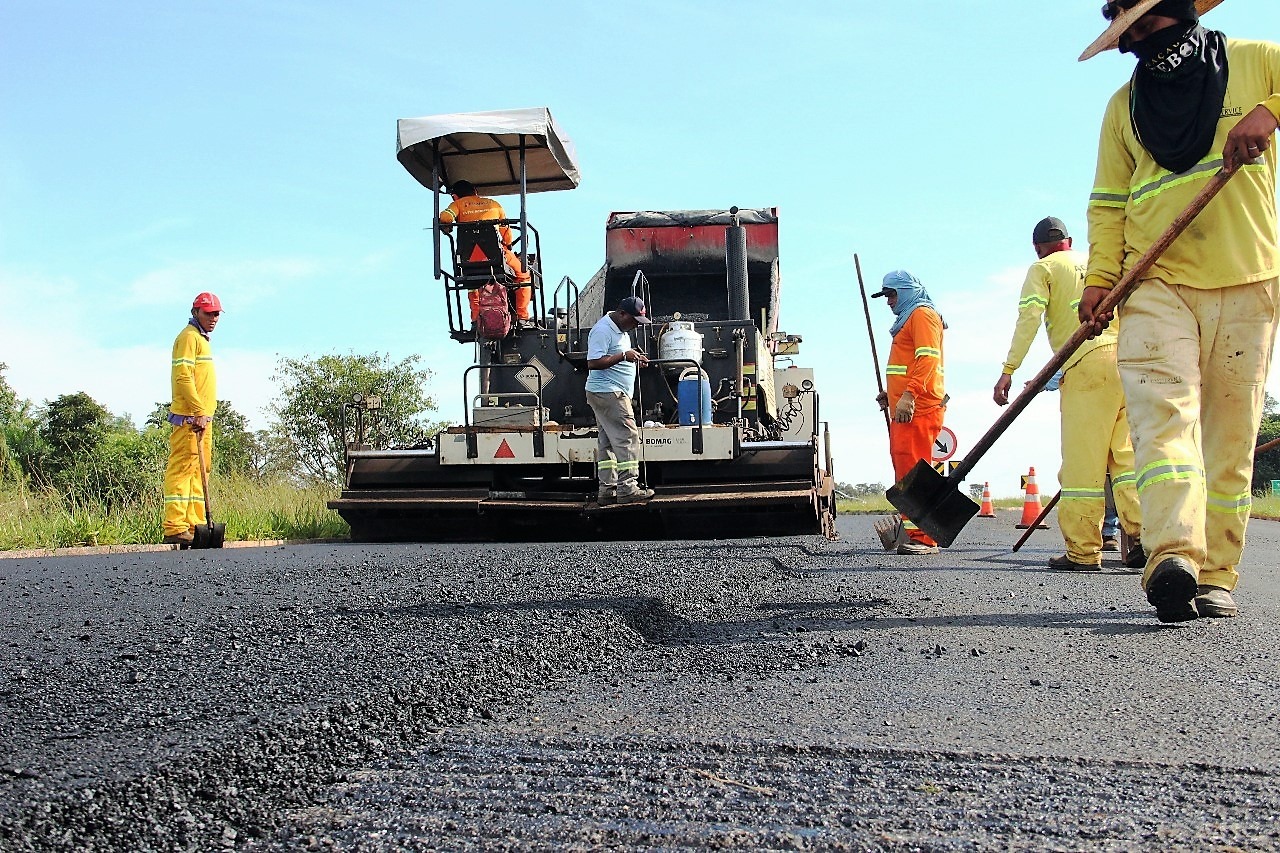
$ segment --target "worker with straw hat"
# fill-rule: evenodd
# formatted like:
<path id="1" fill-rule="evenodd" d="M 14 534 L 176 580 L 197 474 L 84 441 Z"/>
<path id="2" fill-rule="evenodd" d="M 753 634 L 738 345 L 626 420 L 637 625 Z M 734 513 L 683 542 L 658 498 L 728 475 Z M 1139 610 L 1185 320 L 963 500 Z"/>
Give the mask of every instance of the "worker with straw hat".
<path id="1" fill-rule="evenodd" d="M 1081 55 L 1081 61 L 1116 46 L 1138 60 L 1133 76 L 1110 100 L 1103 119 L 1095 183 L 1088 207 L 1090 253 L 1078 318 L 1100 332 L 1113 316 L 1095 310 L 1107 293 L 1220 169 L 1234 176 L 1217 197 L 1151 267 L 1125 304 L 1118 342 L 1118 360 L 1132 434 L 1147 562 L 1142 585 L 1161 622 L 1237 615 L 1233 596 L 1251 503 L 1252 451 L 1261 413 L 1280 307 L 1280 249 L 1277 238 L 1275 133 L 1280 122 L 1280 44 L 1230 39 L 1201 25 L 1200 16 L 1222 0 L 1116 0 L 1105 5 L 1106 31 Z"/>

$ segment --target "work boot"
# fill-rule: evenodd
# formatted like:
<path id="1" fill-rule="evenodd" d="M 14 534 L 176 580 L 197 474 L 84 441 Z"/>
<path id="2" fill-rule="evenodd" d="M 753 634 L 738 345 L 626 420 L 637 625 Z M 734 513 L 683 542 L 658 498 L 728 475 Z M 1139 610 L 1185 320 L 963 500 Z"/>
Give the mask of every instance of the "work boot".
<path id="1" fill-rule="evenodd" d="M 1102 568 L 1100 564 L 1083 564 L 1075 562 L 1067 555 L 1063 555 L 1048 559 L 1048 565 L 1051 570 L 1077 572 L 1100 572 Z"/>
<path id="2" fill-rule="evenodd" d="M 1130 569 L 1141 570 L 1145 569 L 1147 559 L 1147 555 L 1140 541 L 1136 539 L 1134 539 L 1130 548 L 1124 559 L 1124 565 Z"/>
<path id="3" fill-rule="evenodd" d="M 896 553 L 899 555 L 930 555 L 939 553 L 939 547 L 936 545 L 930 545 L 914 540 L 908 538 L 897 546 Z"/>
<path id="4" fill-rule="evenodd" d="M 180 534 L 175 534 L 165 535 L 162 539 L 162 544 L 169 544 L 178 545 L 180 549 L 189 549 L 194 541 L 194 533 L 190 529 Z"/>
<path id="5" fill-rule="evenodd" d="M 1162 560 L 1154 569 L 1146 584 L 1147 600 L 1155 607 L 1158 620 L 1165 623 L 1188 621 L 1197 619 L 1196 598 L 1198 593 L 1197 570 L 1190 562 L 1181 557 L 1169 557 Z"/>
<path id="6" fill-rule="evenodd" d="M 1120 549 L 1120 545 L 1119 538 L 1115 536 L 1108 536 L 1103 539 L 1102 548 L 1103 551 L 1114 552 L 1118 552 Z"/>
<path id="7" fill-rule="evenodd" d="M 633 493 L 618 495 L 616 499 L 617 504 L 622 505 L 648 501 L 655 495 L 654 490 L 645 488 Z"/>
<path id="8" fill-rule="evenodd" d="M 1210 585 L 1199 585 L 1194 602 L 1197 612 L 1201 617 L 1216 618 L 1229 618 L 1238 616 L 1238 609 L 1231 592 L 1224 588 Z"/>
<path id="9" fill-rule="evenodd" d="M 615 505 L 618 502 L 616 493 L 612 493 L 600 492 L 598 496 L 598 505 L 602 507 Z"/>

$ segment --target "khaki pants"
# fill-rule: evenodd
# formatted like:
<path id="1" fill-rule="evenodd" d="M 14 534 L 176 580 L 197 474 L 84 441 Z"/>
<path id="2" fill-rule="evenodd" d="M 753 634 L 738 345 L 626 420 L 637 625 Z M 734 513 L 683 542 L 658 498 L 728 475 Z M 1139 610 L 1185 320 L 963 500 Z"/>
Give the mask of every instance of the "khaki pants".
<path id="1" fill-rule="evenodd" d="M 1115 504 L 1123 530 L 1134 538 L 1139 535 L 1141 521 L 1135 483 L 1134 456 L 1130 438 L 1124 396 L 1117 367 L 1116 346 L 1099 346 L 1084 356 L 1065 373 L 1060 388 L 1062 466 L 1058 474 L 1062 492 L 1057 513 L 1068 556 L 1073 562 L 1090 565 L 1101 565 L 1101 526 L 1105 511 L 1105 483 L 1107 475 L 1111 474 Z"/>
<path id="2" fill-rule="evenodd" d="M 172 427 L 170 441 L 170 451 L 164 479 L 164 512 L 162 529 L 164 535 L 181 535 L 197 525 L 206 523 L 204 493 L 197 456 L 195 430 L 189 425 Z M 207 466 L 212 466 L 212 426 L 203 431 L 205 462 Z"/>
<path id="3" fill-rule="evenodd" d="M 1142 282 L 1124 305 L 1119 341 L 1119 362 L 1135 449 L 1137 484 L 1143 519 L 1142 540 L 1149 556 L 1143 586 L 1155 565 L 1168 556 L 1181 556 L 1199 568 L 1199 583 L 1233 590 L 1238 580 L 1236 568 L 1243 551 L 1250 508 L 1253 455 L 1277 325 L 1278 281 L 1274 280 L 1205 291 L 1151 280 Z"/>
<path id="4" fill-rule="evenodd" d="M 620 392 L 586 392 L 587 401 L 595 414 L 598 430 L 597 471 L 600 497 L 627 496 L 641 491 L 638 482 L 639 460 L 639 433 L 634 420 L 630 398 Z"/>

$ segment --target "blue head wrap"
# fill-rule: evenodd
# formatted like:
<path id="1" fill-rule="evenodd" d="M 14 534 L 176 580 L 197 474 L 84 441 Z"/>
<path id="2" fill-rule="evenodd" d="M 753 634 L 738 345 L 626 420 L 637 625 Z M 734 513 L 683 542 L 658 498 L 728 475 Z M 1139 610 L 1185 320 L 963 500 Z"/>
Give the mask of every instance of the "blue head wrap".
<path id="1" fill-rule="evenodd" d="M 904 270 L 898 270 L 886 274 L 883 279 L 882 286 L 895 291 L 897 295 L 897 302 L 893 309 L 896 316 L 890 333 L 896 335 L 905 324 L 914 310 L 924 305 L 937 312 L 937 308 L 921 283 L 915 276 Z M 943 321 L 943 328 L 947 328 L 945 321 Z"/>

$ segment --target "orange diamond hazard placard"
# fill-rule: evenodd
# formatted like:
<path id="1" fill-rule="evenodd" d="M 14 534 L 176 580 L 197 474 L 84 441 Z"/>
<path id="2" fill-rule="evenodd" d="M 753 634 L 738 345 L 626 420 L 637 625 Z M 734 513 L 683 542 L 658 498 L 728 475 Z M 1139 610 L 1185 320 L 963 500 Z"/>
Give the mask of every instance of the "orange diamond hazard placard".
<path id="1" fill-rule="evenodd" d="M 495 453 L 493 458 L 498 459 L 512 459 L 516 458 L 512 449 L 505 438 L 503 440 Z"/>

